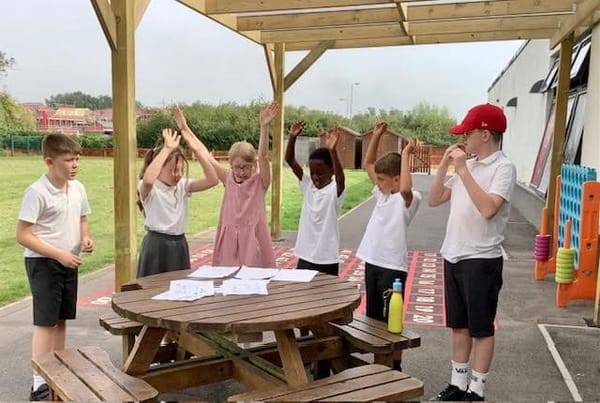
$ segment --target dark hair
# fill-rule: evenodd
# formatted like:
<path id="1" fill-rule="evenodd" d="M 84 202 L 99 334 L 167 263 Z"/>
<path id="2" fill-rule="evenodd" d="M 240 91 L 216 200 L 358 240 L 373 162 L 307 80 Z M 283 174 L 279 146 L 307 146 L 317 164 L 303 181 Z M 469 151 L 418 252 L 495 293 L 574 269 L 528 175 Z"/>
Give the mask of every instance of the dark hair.
<path id="1" fill-rule="evenodd" d="M 59 133 L 51 133 L 44 137 L 41 145 L 43 157 L 55 158 L 61 155 L 70 153 L 74 155 L 78 155 L 81 154 L 81 146 L 69 136 Z"/>
<path id="2" fill-rule="evenodd" d="M 401 162 L 402 158 L 400 153 L 395 152 L 390 152 L 377 160 L 374 165 L 374 171 L 377 173 L 386 175 L 391 176 L 399 176 L 401 173 Z"/>
<path id="3" fill-rule="evenodd" d="M 326 148 L 322 147 L 321 147 L 312 151 L 309 156 L 309 161 L 312 160 L 319 160 L 323 161 L 324 164 L 330 168 L 333 168 L 333 162 L 330 150 Z"/>
<path id="4" fill-rule="evenodd" d="M 152 149 L 148 150 L 144 157 L 144 162 L 140 174 L 139 179 L 143 179 L 143 177 L 147 168 L 152 162 L 157 155 L 159 154 L 163 147 L 163 144 L 161 144 Z M 185 163 L 186 177 L 189 173 L 189 167 L 187 159 L 183 150 L 179 145 L 178 147 L 174 149 L 164 162 L 165 164 L 173 159 L 181 160 Z M 144 212 L 143 205 L 140 199 L 138 191 L 136 204 L 137 204 L 140 211 Z"/>

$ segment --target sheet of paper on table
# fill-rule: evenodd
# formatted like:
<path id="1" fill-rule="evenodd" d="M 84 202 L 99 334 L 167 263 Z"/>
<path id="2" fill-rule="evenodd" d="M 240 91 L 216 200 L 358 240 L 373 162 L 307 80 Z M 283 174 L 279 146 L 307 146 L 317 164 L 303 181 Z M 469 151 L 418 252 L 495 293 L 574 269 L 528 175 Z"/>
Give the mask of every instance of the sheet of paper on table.
<path id="1" fill-rule="evenodd" d="M 151 299 L 160 300 L 185 301 L 193 301 L 206 296 L 213 296 L 215 291 L 214 288 L 213 281 L 180 280 L 172 280 L 170 283 L 169 290 L 155 296 Z"/>
<path id="2" fill-rule="evenodd" d="M 298 269 L 281 269 L 275 276 L 270 279 L 273 281 L 280 281 L 303 282 L 310 282 L 319 271 L 314 270 Z"/>
<path id="3" fill-rule="evenodd" d="M 241 269 L 236 273 L 235 277 L 239 279 L 244 279 L 248 280 L 257 279 L 268 279 L 276 275 L 280 270 L 275 268 L 270 268 L 250 267 L 242 265 Z"/>
<path id="4" fill-rule="evenodd" d="M 200 266 L 198 269 L 188 275 L 188 277 L 195 278 L 225 278 L 239 270 L 239 266 Z"/>
<path id="5" fill-rule="evenodd" d="M 269 280 L 258 280 L 236 279 L 228 279 L 223 281 L 219 291 L 224 295 L 252 295 L 256 294 L 261 295 L 268 295 L 267 285 L 269 282 Z"/>

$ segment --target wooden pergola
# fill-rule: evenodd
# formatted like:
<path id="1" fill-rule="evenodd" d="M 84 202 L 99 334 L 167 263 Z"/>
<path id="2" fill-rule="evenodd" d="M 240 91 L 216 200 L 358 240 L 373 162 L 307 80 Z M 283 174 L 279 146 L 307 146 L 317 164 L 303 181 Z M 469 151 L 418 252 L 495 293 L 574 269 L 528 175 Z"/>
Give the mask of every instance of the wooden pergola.
<path id="1" fill-rule="evenodd" d="M 560 60 L 556 117 L 550 177 L 555 177 L 560 171 L 566 124 L 571 54 L 574 41 L 590 30 L 600 17 L 600 0 L 502 0 L 484 1 L 462 0 L 191 0 L 175 0 L 263 47 L 275 99 L 284 106 L 284 94 L 327 50 L 359 48 L 508 40 L 550 39 L 551 49 L 560 44 Z M 134 277 L 136 264 L 136 175 L 135 168 L 136 146 L 135 95 L 135 31 L 151 0 L 90 0 L 95 11 L 112 52 L 113 114 L 114 123 L 115 257 L 117 287 Z M 280 108 L 273 132 L 272 237 L 280 238 L 282 152 L 284 108 Z M 285 75 L 285 54 L 289 51 L 309 51 L 301 61 Z M 549 211 L 553 211 L 555 184 L 550 180 L 547 200 Z M 600 313 L 596 308 L 596 323 L 600 322 Z"/>

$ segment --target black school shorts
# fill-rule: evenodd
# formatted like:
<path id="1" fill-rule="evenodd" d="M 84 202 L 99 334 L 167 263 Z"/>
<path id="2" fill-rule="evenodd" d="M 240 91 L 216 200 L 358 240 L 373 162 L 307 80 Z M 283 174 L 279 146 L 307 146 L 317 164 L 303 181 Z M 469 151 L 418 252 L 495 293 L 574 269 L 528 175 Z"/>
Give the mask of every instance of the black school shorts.
<path id="1" fill-rule="evenodd" d="M 494 322 L 496 315 L 499 293 L 503 283 L 502 275 L 503 263 L 503 257 L 498 258 L 476 259 L 468 259 L 453 263 L 444 260 L 446 319 L 447 327 L 460 329 L 468 328 L 472 337 L 489 337 L 495 335 Z"/>
<path id="2" fill-rule="evenodd" d="M 296 269 L 303 269 L 316 270 L 322 273 L 331 275 L 338 276 L 339 268 L 339 263 L 327 264 L 318 264 L 309 262 L 305 260 L 299 258 Z"/>
<path id="3" fill-rule="evenodd" d="M 36 326 L 55 326 L 59 320 L 75 319 L 76 315 L 76 309 L 78 282 L 78 270 L 69 268 L 63 266 L 56 260 L 48 258 L 25 258 L 25 265 L 33 300 L 33 324 Z"/>
<path id="4" fill-rule="evenodd" d="M 403 299 L 406 285 L 407 272 L 398 270 L 389 269 L 385 268 L 365 262 L 365 276 L 366 302 L 366 316 L 382 321 L 387 321 L 387 315 L 384 315 L 384 301 L 383 294 L 386 290 L 391 289 L 395 279 L 399 278 L 403 285 L 402 291 Z M 389 303 L 390 297 L 387 302 L 386 312 L 389 312 Z"/>

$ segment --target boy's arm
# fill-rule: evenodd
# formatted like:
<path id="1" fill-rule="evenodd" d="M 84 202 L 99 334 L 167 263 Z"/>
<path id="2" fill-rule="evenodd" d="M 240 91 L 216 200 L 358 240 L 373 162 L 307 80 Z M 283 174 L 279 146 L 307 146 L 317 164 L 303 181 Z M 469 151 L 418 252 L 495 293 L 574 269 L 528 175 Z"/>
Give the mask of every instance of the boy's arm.
<path id="1" fill-rule="evenodd" d="M 261 108 L 260 115 L 260 134 L 258 152 L 259 173 L 266 189 L 269 187 L 271 180 L 270 164 L 268 159 L 269 139 L 269 128 L 270 124 L 277 114 L 279 107 L 278 102 L 272 102 L 271 104 L 265 107 Z"/>
<path id="2" fill-rule="evenodd" d="M 146 169 L 142 178 L 142 184 L 139 191 L 141 200 L 145 200 L 151 190 L 154 183 L 157 179 L 165 162 L 173 150 L 179 146 L 180 136 L 174 131 L 168 128 L 162 130 L 162 134 L 164 141 L 163 147 L 161 149 Z"/>
<path id="3" fill-rule="evenodd" d="M 64 266 L 75 269 L 78 268 L 81 262 L 79 257 L 70 253 L 51 246 L 46 243 L 41 241 L 34 233 L 35 224 L 21 220 L 18 220 L 16 235 L 17 241 L 23 246 L 32 251 L 55 260 Z"/>
<path id="4" fill-rule="evenodd" d="M 431 185 L 428 200 L 429 206 L 434 207 L 447 202 L 450 198 L 451 194 L 451 190 L 444 185 L 445 180 L 450 162 L 450 155 L 453 150 L 459 147 L 457 143 L 447 148 L 443 156 L 433 181 Z"/>
<path id="5" fill-rule="evenodd" d="M 415 139 L 409 138 L 406 145 L 402 151 L 401 162 L 400 190 L 401 195 L 405 201 L 405 204 L 407 208 L 411 205 L 413 197 L 412 186 L 412 176 L 410 170 L 410 157 L 414 150 L 415 146 Z"/>
<path id="6" fill-rule="evenodd" d="M 82 252 L 88 253 L 92 253 L 94 249 L 94 243 L 90 236 L 89 225 L 88 221 L 87 216 L 81 216 L 80 221 L 80 230 L 81 236 Z"/>
<path id="7" fill-rule="evenodd" d="M 303 175 L 303 171 L 301 167 L 295 158 L 295 146 L 297 137 L 302 131 L 304 127 L 304 122 L 294 122 L 290 128 L 288 137 L 288 141 L 286 149 L 285 158 L 286 162 L 292 170 L 296 177 L 301 180 Z"/>
<path id="8" fill-rule="evenodd" d="M 383 121 L 378 121 L 373 130 L 373 134 L 365 155 L 365 167 L 370 178 L 372 183 L 376 184 L 376 174 L 374 169 L 374 165 L 376 160 L 377 151 L 379 144 L 381 136 L 387 129 L 387 123 Z"/>
<path id="9" fill-rule="evenodd" d="M 177 106 L 174 110 L 174 119 L 179 128 L 184 139 L 194 152 L 202 166 L 207 179 L 211 176 L 202 162 L 200 158 L 200 153 L 203 153 L 203 157 L 208 161 L 215 173 L 218 180 L 225 181 L 227 173 L 227 171 L 210 153 L 206 147 L 198 138 L 189 127 L 182 110 Z M 198 190 L 207 189 L 217 184 L 217 181 L 216 183 Z"/>
<path id="10" fill-rule="evenodd" d="M 344 171 L 338 156 L 337 149 L 337 143 L 339 139 L 339 129 L 340 128 L 336 127 L 333 132 L 326 133 L 325 138 L 325 145 L 330 151 L 332 158 L 333 165 L 333 169 L 335 177 L 337 190 L 337 196 L 340 197 L 345 189 L 345 178 Z"/>

